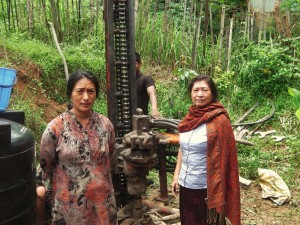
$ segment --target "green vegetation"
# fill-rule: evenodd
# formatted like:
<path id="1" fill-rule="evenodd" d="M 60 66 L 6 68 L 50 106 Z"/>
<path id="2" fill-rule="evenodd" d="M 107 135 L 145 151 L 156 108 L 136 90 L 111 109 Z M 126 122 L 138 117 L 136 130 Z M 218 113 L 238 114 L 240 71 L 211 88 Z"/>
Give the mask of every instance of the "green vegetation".
<path id="1" fill-rule="evenodd" d="M 296 89 L 290 88 L 288 90 L 290 94 L 293 98 L 293 101 L 295 106 L 297 110 L 295 113 L 295 114 L 300 120 L 300 91 Z"/>
<path id="2" fill-rule="evenodd" d="M 203 33 L 200 33 L 199 42 L 196 46 L 196 52 L 195 65 L 193 65 L 193 39 L 196 29 L 194 29 L 199 13 L 195 13 L 190 22 L 188 15 L 183 22 L 184 5 L 177 0 L 172 3 L 172 13 L 168 15 L 169 27 L 166 33 L 165 26 L 164 8 L 153 9 L 150 1 L 141 1 L 139 18 L 137 24 L 137 50 L 141 52 L 144 59 L 143 70 L 157 77 L 156 82 L 160 110 L 165 117 L 170 118 L 182 119 L 186 113 L 190 104 L 186 89 L 189 79 L 197 74 L 207 73 L 212 75 L 219 89 L 220 100 L 227 108 L 233 123 L 239 119 L 244 113 L 257 103 L 260 105 L 249 116 L 245 122 L 255 121 L 264 116 L 269 114 L 271 110 L 271 103 L 275 105 L 276 111 L 273 118 L 260 126 L 248 126 L 249 130 L 258 129 L 262 131 L 276 129 L 276 135 L 287 137 L 280 142 L 276 142 L 269 136 L 262 138 L 254 134 L 249 141 L 253 142 L 256 146 L 249 146 L 238 144 L 239 162 L 241 175 L 252 180 L 257 178 L 257 168 L 266 168 L 275 170 L 286 181 L 288 185 L 295 188 L 299 188 L 300 140 L 299 100 L 300 80 L 300 45 L 299 38 L 287 38 L 272 30 L 265 41 L 247 40 L 244 30 L 244 23 L 239 23 L 235 26 L 233 36 L 230 67 L 226 64 L 228 60 L 227 46 L 220 51 L 221 57 L 218 62 L 217 44 L 220 42 L 219 27 L 213 26 L 212 33 L 208 32 L 205 43 Z M 6 60 L 4 56 L 0 61 L 0 66 L 9 67 L 20 64 L 23 60 L 27 60 L 37 65 L 41 69 L 42 79 L 40 84 L 46 96 L 60 103 L 66 103 L 65 88 L 65 79 L 62 61 L 50 39 L 48 31 L 40 25 L 34 34 L 29 34 L 21 31 L 15 32 L 7 30 L 6 36 L 1 32 L 0 37 L 0 47 L 6 50 L 3 55 L 8 54 L 13 55 L 12 61 Z M 97 29 L 93 30 L 92 35 L 85 28 L 82 23 L 88 19 L 88 13 L 80 25 L 82 31 L 78 40 L 75 33 L 69 33 L 64 29 L 64 40 L 61 45 L 70 72 L 75 71 L 79 68 L 91 70 L 98 76 L 101 83 L 102 94 L 96 104 L 95 111 L 107 114 L 105 90 L 105 53 L 104 26 L 103 21 L 97 21 Z M 34 132 L 38 141 L 46 125 L 42 113 L 43 109 L 32 105 L 31 97 L 35 94 L 34 90 L 30 90 L 30 96 L 15 91 L 12 96 L 10 108 L 24 110 L 27 116 L 26 123 Z M 171 73 L 156 74 L 152 69 L 153 65 L 161 66 Z M 300 34 L 299 24 L 292 27 L 292 34 Z M 214 3 L 212 11 L 218 13 L 222 5 Z M 219 26 L 220 18 L 216 16 L 212 24 Z M 240 20 L 244 14 L 240 13 L 235 16 Z M 1 30 L 5 27 L 1 20 L 0 25 Z M 287 1 L 296 5 L 299 1 L 291 1 Z M 237 4 L 242 1 L 230 1 Z M 202 27 L 204 22 L 202 12 Z M 155 180 L 158 176 L 152 175 Z M 201 5 L 197 4 L 197 10 Z M 185 10 L 189 13 L 189 7 Z M 245 7 L 243 3 L 239 6 Z"/>

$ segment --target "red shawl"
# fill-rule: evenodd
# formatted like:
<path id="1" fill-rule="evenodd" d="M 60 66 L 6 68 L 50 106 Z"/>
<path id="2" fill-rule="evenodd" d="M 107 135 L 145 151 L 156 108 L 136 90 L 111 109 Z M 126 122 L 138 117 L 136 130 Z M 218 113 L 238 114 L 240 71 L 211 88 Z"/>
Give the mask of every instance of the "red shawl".
<path id="1" fill-rule="evenodd" d="M 217 217 L 224 221 L 224 215 L 231 221 L 232 225 L 241 225 L 240 204 L 240 197 L 239 178 L 237 153 L 235 140 L 228 114 L 223 105 L 219 102 L 214 102 L 204 108 L 200 108 L 196 106 L 191 106 L 188 113 L 178 126 L 179 132 L 184 132 L 192 130 L 205 122 L 207 125 L 207 188 L 208 224 L 217 224 Z"/>

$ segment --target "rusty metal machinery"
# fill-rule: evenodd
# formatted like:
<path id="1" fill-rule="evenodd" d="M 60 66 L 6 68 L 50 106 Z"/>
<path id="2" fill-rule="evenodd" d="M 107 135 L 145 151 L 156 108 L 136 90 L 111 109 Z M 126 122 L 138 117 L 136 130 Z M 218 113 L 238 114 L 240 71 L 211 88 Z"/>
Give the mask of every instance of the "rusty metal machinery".
<path id="1" fill-rule="evenodd" d="M 166 160 L 168 153 L 167 149 L 169 145 L 178 146 L 178 135 L 176 134 L 178 121 L 165 119 L 163 120 L 154 120 L 148 115 L 144 115 L 141 109 L 137 109 L 136 104 L 135 51 L 135 32 L 134 9 L 134 0 L 104 0 L 104 7 L 105 30 L 106 46 L 106 68 L 107 94 L 108 116 L 114 126 L 116 135 L 116 147 L 115 154 L 112 160 L 112 175 L 118 209 L 123 210 L 123 214 L 124 218 L 130 218 L 126 222 L 118 217 L 120 224 L 135 224 L 131 221 L 139 220 L 139 224 L 152 224 L 151 220 L 145 217 L 143 211 L 142 194 L 146 192 L 146 178 L 151 168 L 159 168 L 160 188 L 160 195 L 157 200 L 165 200 L 169 198 L 167 188 L 167 169 L 171 170 L 165 166 L 169 163 Z M 162 130 L 173 131 L 162 134 Z"/>

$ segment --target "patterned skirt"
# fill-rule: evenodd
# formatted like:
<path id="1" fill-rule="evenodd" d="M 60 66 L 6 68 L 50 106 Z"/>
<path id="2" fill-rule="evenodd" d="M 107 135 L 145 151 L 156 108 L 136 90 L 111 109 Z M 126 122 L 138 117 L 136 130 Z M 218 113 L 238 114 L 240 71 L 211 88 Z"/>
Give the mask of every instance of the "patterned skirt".
<path id="1" fill-rule="evenodd" d="M 207 196 L 207 189 L 191 189 L 180 186 L 180 195 L 179 193 L 180 201 L 180 215 L 181 225 L 210 225 L 207 221 L 207 202 L 206 204 Z M 225 224 L 225 220 L 217 221 L 221 219 L 219 218 L 221 217 L 217 216 L 218 218 L 216 223 L 213 224 L 218 225 Z"/>
<path id="2" fill-rule="evenodd" d="M 191 189 L 180 186 L 180 213 L 181 225 L 207 225 L 207 204 L 206 206 L 207 190 L 205 189 Z"/>

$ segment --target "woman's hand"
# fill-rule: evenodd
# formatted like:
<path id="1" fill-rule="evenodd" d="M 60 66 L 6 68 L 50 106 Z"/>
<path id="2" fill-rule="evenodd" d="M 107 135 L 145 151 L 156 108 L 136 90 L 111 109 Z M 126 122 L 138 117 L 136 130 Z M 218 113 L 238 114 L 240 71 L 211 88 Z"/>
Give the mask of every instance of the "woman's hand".
<path id="1" fill-rule="evenodd" d="M 179 192 L 178 176 L 179 175 L 174 175 L 172 183 L 172 192 L 175 197 L 177 197 L 177 196 Z"/>

